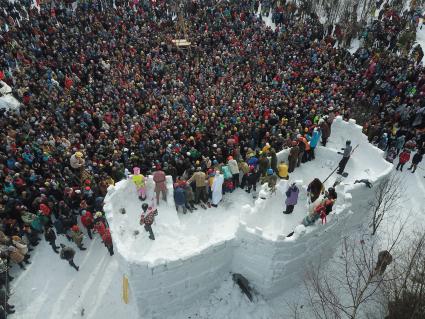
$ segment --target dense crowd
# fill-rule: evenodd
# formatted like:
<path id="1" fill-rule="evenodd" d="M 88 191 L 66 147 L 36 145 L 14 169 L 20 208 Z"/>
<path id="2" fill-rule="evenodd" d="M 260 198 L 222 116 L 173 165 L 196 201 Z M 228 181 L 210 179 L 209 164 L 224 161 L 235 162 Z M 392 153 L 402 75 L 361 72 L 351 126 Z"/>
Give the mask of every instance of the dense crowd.
<path id="1" fill-rule="evenodd" d="M 57 254 L 56 234 L 63 234 L 84 251 L 82 225 L 90 238 L 93 232 L 100 234 L 111 256 L 113 252 L 111 236 L 101 208 L 108 186 L 122 179 L 135 167 L 134 175 L 153 173 L 155 181 L 161 183 L 164 175 L 172 175 L 176 190 L 174 196 L 177 208 L 185 212 L 201 202 L 218 205 L 223 189 L 214 194 L 214 176 L 219 172 L 224 191 L 231 191 L 238 186 L 253 191 L 261 178 L 272 187 L 275 176 L 285 178 L 299 165 L 315 158 L 314 149 L 321 143 L 325 146 L 335 115 L 341 115 L 346 119 L 361 110 L 369 115 L 364 130 L 370 140 L 389 153 L 404 154 L 406 143 L 421 162 L 425 140 L 425 72 L 419 61 L 401 46 L 406 25 L 416 28 L 417 14 L 411 11 L 401 16 L 386 6 L 379 20 L 363 34 L 365 46 L 352 55 L 344 48 L 336 45 L 338 32 L 323 28 L 316 15 L 305 16 L 283 1 L 268 1 L 263 8 L 271 8 L 276 30 L 268 28 L 257 14 L 259 1 L 188 1 L 181 7 L 176 1 L 93 1 L 42 3 L 38 9 L 26 1 L 12 2 L 0 0 L 0 79 L 13 88 L 14 95 L 22 104 L 18 113 L 1 110 L 0 122 L 1 143 L 0 148 L 0 214 L 1 218 L 0 247 L 4 301 L 1 308 L 8 313 L 14 312 L 7 302 L 9 276 L 6 270 L 13 261 L 24 269 L 30 258 L 29 252 L 37 245 L 42 233 Z M 71 246 L 63 246 L 59 254 L 78 270 L 72 260 L 75 252 Z M 183 49 L 175 47 L 171 40 L 183 37 L 191 41 L 191 47 Z M 290 147 L 290 155 L 286 163 L 277 163 L 276 152 Z M 155 209 L 145 206 L 143 222 L 153 220 Z M 390 37 L 381 39 L 382 27 L 391 29 Z M 135 179 L 139 189 L 144 188 L 144 181 Z"/>

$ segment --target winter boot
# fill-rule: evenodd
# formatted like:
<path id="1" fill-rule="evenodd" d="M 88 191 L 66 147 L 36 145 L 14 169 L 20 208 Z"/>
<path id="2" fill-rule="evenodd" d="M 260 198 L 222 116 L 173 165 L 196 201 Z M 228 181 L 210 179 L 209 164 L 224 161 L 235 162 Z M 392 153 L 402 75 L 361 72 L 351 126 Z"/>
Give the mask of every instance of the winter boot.
<path id="1" fill-rule="evenodd" d="M 26 268 L 21 261 L 19 264 L 18 262 L 19 267 L 24 270 L 26 270 Z"/>
<path id="2" fill-rule="evenodd" d="M 77 247 L 82 251 L 86 251 L 84 250 L 88 249 L 82 246 L 79 246 L 81 247 Z"/>

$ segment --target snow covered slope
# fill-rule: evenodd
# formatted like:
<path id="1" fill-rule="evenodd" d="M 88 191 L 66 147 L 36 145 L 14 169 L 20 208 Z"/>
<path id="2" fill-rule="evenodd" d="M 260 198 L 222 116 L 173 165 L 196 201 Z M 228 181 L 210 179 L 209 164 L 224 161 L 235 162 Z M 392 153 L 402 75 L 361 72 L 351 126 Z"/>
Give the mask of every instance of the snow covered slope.
<path id="1" fill-rule="evenodd" d="M 341 234 L 352 226 L 363 222 L 366 215 L 352 214 L 352 198 L 367 198 L 369 193 L 361 184 L 353 185 L 354 180 L 365 178 L 376 182 L 391 171 L 392 165 L 384 160 L 382 151 L 369 144 L 355 121 L 345 122 L 338 117 L 333 124 L 329 147 L 317 149 L 316 160 L 305 164 L 291 175 L 290 181 L 296 181 L 301 187 L 300 200 L 293 214 L 288 216 L 282 214 L 284 197 L 287 181 L 281 181 L 275 194 L 271 194 L 263 188 L 258 199 L 254 201 L 241 190 L 227 195 L 217 209 L 199 210 L 192 214 L 178 216 L 170 195 L 168 202 L 159 204 L 159 214 L 153 227 L 157 240 L 149 241 L 143 227 L 138 224 L 142 203 L 138 200 L 135 187 L 131 181 L 124 180 L 111 187 L 105 200 L 105 209 L 119 257 L 121 272 L 128 276 L 134 303 L 138 304 L 140 314 L 154 318 L 170 317 L 172 313 L 192 305 L 196 299 L 208 296 L 230 272 L 238 272 L 247 277 L 257 290 L 267 297 L 274 297 L 297 284 L 301 280 L 305 270 L 304 266 L 318 258 L 325 260 L 332 256 Z M 345 169 L 351 174 L 337 187 L 338 199 L 333 214 L 329 216 L 327 225 L 318 224 L 307 228 L 299 224 L 308 211 L 306 187 L 315 176 L 323 181 L 336 166 L 341 156 L 336 153 L 348 138 L 357 148 Z M 153 184 L 150 177 L 148 187 L 148 198 L 153 197 Z M 332 175 L 326 183 L 326 187 L 332 186 L 337 175 Z M 287 151 L 278 153 L 278 158 L 287 159 Z M 168 177 L 168 191 L 172 195 L 172 180 Z M 295 235 L 287 239 L 286 234 L 295 229 Z M 125 208 L 127 214 L 121 214 L 120 208 Z"/>

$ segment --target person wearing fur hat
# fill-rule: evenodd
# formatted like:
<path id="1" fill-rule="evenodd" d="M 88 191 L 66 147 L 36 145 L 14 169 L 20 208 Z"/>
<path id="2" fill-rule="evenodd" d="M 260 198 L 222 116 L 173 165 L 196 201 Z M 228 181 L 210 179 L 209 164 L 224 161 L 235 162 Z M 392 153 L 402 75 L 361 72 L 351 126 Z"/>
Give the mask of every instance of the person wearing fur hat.
<path id="1" fill-rule="evenodd" d="M 85 249 L 87 248 L 83 247 L 83 240 L 84 236 L 80 230 L 80 229 L 78 225 L 75 225 L 71 227 L 71 237 L 74 242 L 80 250 L 87 250 Z"/>
<path id="2" fill-rule="evenodd" d="M 63 245 L 65 244 L 60 244 L 61 249 L 60 254 L 60 258 L 63 259 L 67 260 L 70 266 L 79 271 L 79 266 L 78 266 L 75 264 L 73 259 L 75 255 L 75 251 L 73 248 Z"/>

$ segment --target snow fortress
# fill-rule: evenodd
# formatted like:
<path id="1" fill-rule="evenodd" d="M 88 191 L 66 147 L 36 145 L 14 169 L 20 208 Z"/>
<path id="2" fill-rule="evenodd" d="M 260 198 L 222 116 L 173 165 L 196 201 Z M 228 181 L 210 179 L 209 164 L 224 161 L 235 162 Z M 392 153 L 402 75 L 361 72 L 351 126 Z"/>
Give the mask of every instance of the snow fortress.
<path id="1" fill-rule="evenodd" d="M 159 213 L 153 226 L 156 240 L 151 242 L 140 223 L 141 203 L 137 197 L 135 186 L 128 180 L 121 181 L 109 189 L 105 201 L 105 210 L 110 226 L 122 273 L 128 276 L 130 287 L 130 302 L 137 304 L 140 316 L 152 318 L 171 318 L 174 312 L 190 306 L 216 289 L 230 272 L 242 273 L 248 279 L 257 292 L 268 298 L 276 296 L 291 288 L 302 280 L 307 266 L 320 259 L 324 261 L 332 256 L 338 245 L 339 239 L 346 230 L 355 228 L 369 218 L 366 207 L 372 191 L 361 184 L 354 184 L 355 180 L 367 178 L 375 185 L 392 170 L 392 165 L 384 160 L 382 151 L 371 145 L 354 120 L 346 122 L 337 116 L 332 126 L 332 133 L 326 148 L 319 146 L 316 150 L 316 160 L 303 165 L 290 176 L 290 183 L 296 181 L 300 188 L 300 196 L 293 215 L 283 215 L 285 193 L 288 181 L 281 181 L 275 194 L 271 194 L 263 188 L 256 200 L 241 190 L 226 195 L 219 208 L 199 209 L 192 214 L 185 215 L 177 214 L 173 203 L 171 177 L 168 177 L 168 201 L 160 203 L 158 209 Z M 309 210 L 306 189 L 310 181 L 317 177 L 323 181 L 337 165 L 341 157 L 336 151 L 345 145 L 347 139 L 351 140 L 353 146 L 359 145 L 346 167 L 346 171 L 350 173 L 337 187 L 338 199 L 324 226 L 320 222 L 307 228 L 299 224 Z M 148 198 L 152 197 L 153 181 L 148 178 Z M 288 150 L 278 153 L 278 160 L 287 160 Z M 326 183 L 326 187 L 332 186 L 338 175 L 333 175 Z M 294 235 L 290 238 L 285 236 L 294 229 Z M 121 208 L 125 208 L 126 213 L 122 215 Z"/>

